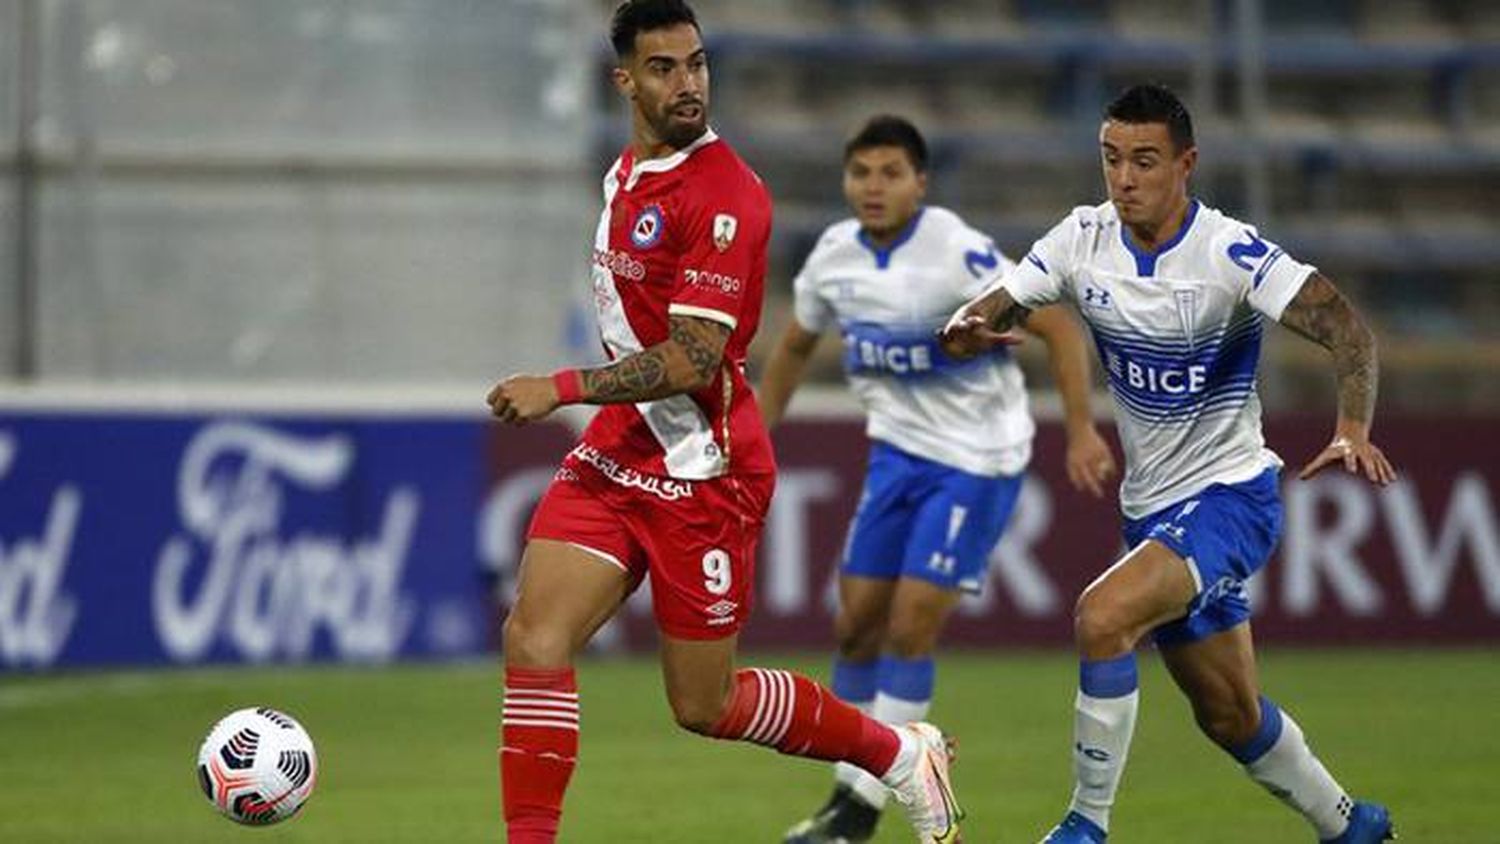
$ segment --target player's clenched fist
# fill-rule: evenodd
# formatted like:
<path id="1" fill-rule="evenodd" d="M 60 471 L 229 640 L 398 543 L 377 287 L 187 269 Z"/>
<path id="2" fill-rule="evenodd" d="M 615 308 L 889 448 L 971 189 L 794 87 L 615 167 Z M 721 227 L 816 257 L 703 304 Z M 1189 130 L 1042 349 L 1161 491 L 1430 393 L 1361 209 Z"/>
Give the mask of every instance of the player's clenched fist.
<path id="1" fill-rule="evenodd" d="M 560 400 L 553 378 L 545 376 L 517 375 L 504 379 L 490 391 L 487 398 L 492 414 L 502 422 L 519 425 L 544 418 L 559 406 Z"/>

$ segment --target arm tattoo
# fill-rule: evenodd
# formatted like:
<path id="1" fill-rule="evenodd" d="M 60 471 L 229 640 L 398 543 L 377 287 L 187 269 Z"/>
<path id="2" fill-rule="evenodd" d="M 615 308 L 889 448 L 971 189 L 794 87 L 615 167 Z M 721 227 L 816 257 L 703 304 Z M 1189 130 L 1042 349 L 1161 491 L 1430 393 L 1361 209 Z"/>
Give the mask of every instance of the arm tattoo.
<path id="1" fill-rule="evenodd" d="M 667 370 L 664 351 L 661 346 L 656 346 L 621 359 L 610 365 L 581 371 L 582 391 L 591 403 L 604 404 L 639 401 L 654 398 L 667 386 Z"/>
<path id="2" fill-rule="evenodd" d="M 1023 324 L 1031 310 L 1016 303 L 1009 291 L 1003 287 L 997 287 L 983 297 L 981 314 L 989 314 L 989 326 L 997 331 L 1003 332 Z"/>
<path id="3" fill-rule="evenodd" d="M 669 321 L 669 337 L 685 354 L 694 373 L 701 382 L 708 384 L 715 376 L 731 331 L 728 326 L 705 319 L 686 317 L 671 317 Z"/>
<path id="4" fill-rule="evenodd" d="M 1314 273 L 1287 307 L 1280 320 L 1284 326 L 1330 350 L 1335 362 L 1340 416 L 1368 424 L 1373 416 L 1377 389 L 1378 365 L 1373 335 L 1349 303 L 1330 281 L 1319 273 Z"/>
<path id="5" fill-rule="evenodd" d="M 693 387 L 711 382 L 715 376 L 731 331 L 730 327 L 708 320 L 691 317 L 669 317 L 669 340 L 605 366 L 581 371 L 581 379 L 585 401 L 596 404 L 630 403 L 660 399 L 684 392 Z"/>

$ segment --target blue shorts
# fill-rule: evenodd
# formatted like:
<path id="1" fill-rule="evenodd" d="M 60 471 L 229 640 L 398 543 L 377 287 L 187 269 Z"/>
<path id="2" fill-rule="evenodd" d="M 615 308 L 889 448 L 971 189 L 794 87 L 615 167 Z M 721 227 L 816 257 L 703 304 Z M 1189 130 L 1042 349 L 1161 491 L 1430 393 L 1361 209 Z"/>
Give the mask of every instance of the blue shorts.
<path id="1" fill-rule="evenodd" d="M 1252 480 L 1232 485 L 1213 484 L 1189 500 L 1175 503 L 1141 519 L 1125 521 L 1124 531 L 1127 544 L 1132 548 L 1147 540 L 1157 540 L 1188 562 L 1199 588 L 1184 618 L 1161 625 L 1152 633 L 1157 644 L 1166 646 L 1197 641 L 1232 628 L 1250 619 L 1250 609 L 1244 582 L 1266 564 L 1278 540 L 1283 518 L 1278 469 L 1269 469 Z"/>
<path id="2" fill-rule="evenodd" d="M 1019 476 L 982 477 L 908 453 L 880 441 L 872 442 L 865 485 L 859 506 L 851 524 L 840 569 L 841 574 L 884 579 L 907 577 L 923 579 L 943 588 L 978 593 L 984 584 L 989 554 L 998 541 L 1017 500 L 1023 478 Z"/>

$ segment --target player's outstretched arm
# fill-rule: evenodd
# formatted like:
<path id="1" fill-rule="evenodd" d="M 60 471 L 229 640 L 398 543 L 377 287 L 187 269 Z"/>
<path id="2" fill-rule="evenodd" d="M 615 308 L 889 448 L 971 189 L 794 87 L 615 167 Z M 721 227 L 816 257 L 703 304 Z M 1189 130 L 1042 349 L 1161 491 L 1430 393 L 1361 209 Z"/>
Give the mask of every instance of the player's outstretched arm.
<path id="1" fill-rule="evenodd" d="M 1066 465 L 1068 477 L 1075 488 L 1103 498 L 1106 484 L 1113 476 L 1116 466 L 1109 446 L 1100 435 L 1094 423 L 1090 400 L 1091 392 L 1090 367 L 1083 333 L 1071 315 L 1061 305 L 1038 308 L 1025 316 L 1023 327 L 1043 340 L 1048 348 L 1049 364 L 1063 404 L 1067 440 Z"/>
<path id="2" fill-rule="evenodd" d="M 1338 417 L 1333 438 L 1329 445 L 1301 470 L 1299 478 L 1308 479 L 1327 466 L 1341 461 L 1348 472 L 1364 475 L 1373 482 L 1383 485 L 1394 481 L 1396 473 L 1389 461 L 1369 437 L 1376 400 L 1378 376 L 1378 361 L 1373 334 L 1348 301 L 1326 277 L 1314 271 L 1283 312 L 1280 322 L 1293 331 L 1329 350 L 1335 364 L 1338 398 Z"/>
<path id="3" fill-rule="evenodd" d="M 714 381 L 732 328 L 714 321 L 690 316 L 670 316 L 668 340 L 604 366 L 585 370 L 565 370 L 550 376 L 519 375 L 507 378 L 490 391 L 487 401 L 494 416 L 507 423 L 522 424 L 543 418 L 562 404 L 582 403 L 597 404 L 632 403 L 655 400 L 704 388 Z"/>
<path id="4" fill-rule="evenodd" d="M 809 331 L 793 319 L 776 345 L 760 383 L 757 397 L 764 423 L 767 428 L 774 427 L 782 417 L 791 398 L 800 384 L 808 362 L 820 339 L 820 334 Z"/>
<path id="5" fill-rule="evenodd" d="M 1019 340 L 1008 331 L 1025 320 L 1028 309 L 1016 303 L 1008 290 L 997 284 L 959 309 L 939 333 L 944 352 L 953 358 L 966 359 L 974 357 L 999 345 L 1017 344 Z"/>

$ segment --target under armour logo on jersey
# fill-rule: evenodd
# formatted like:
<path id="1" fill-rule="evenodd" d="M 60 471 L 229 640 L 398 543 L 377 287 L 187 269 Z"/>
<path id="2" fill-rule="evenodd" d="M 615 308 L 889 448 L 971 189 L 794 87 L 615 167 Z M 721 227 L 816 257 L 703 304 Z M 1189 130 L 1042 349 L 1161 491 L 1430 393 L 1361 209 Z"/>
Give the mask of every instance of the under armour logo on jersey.
<path id="1" fill-rule="evenodd" d="M 737 231 L 737 218 L 728 214 L 717 214 L 714 219 L 713 226 L 713 241 L 718 252 L 726 252 L 734 241 Z"/>
<path id="2" fill-rule="evenodd" d="M 1110 308 L 1112 305 L 1112 298 L 1110 292 L 1090 286 L 1085 288 L 1083 300 L 1084 304 L 1091 307 L 1100 308 Z"/>
<path id="3" fill-rule="evenodd" d="M 636 248 L 644 250 L 655 246 L 660 240 L 663 228 L 663 219 L 660 207 L 653 204 L 645 208 L 638 214 L 632 227 L 631 236 L 632 242 Z"/>

